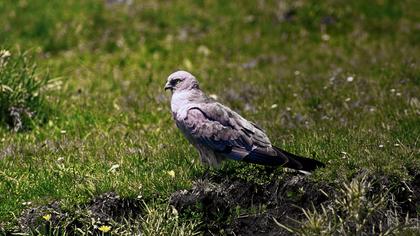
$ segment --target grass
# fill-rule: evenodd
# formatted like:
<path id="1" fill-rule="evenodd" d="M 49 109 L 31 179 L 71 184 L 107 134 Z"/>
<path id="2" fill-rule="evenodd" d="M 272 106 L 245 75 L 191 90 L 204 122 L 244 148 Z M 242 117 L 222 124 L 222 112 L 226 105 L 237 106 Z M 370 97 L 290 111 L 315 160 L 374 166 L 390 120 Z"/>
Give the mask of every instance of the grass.
<path id="1" fill-rule="evenodd" d="M 389 176 L 397 182 L 411 180 L 420 170 L 419 152 L 420 74 L 418 57 L 420 53 L 419 8 L 415 1 L 354 1 L 344 3 L 340 1 L 249 1 L 245 3 L 234 1 L 133 1 L 131 5 L 106 3 L 102 1 L 7 1 L 0 2 L 0 45 L 16 56 L 20 50 L 32 52 L 39 71 L 63 82 L 45 95 L 46 105 L 58 111 L 27 132 L 13 133 L 3 125 L 0 129 L 0 227 L 11 229 L 17 225 L 16 219 L 25 208 L 57 200 L 70 209 L 104 192 L 113 191 L 128 197 L 142 196 L 164 204 L 173 191 L 190 187 L 193 180 L 205 171 L 198 162 L 197 154 L 177 130 L 172 121 L 169 108 L 169 95 L 162 91 L 166 77 L 176 69 L 190 70 L 199 80 L 202 88 L 209 94 L 216 94 L 221 101 L 257 123 L 267 131 L 273 143 L 289 151 L 316 158 L 328 164 L 327 168 L 318 171 L 310 178 L 338 184 L 365 168 L 374 174 Z M 256 167 L 230 162 L 224 168 L 238 169 L 238 174 L 257 181 L 261 176 L 248 174 Z"/>
<path id="2" fill-rule="evenodd" d="M 17 131 L 30 128 L 36 120 L 39 123 L 46 119 L 49 112 L 46 108 L 44 93 L 47 88 L 49 81 L 48 75 L 37 75 L 36 67 L 31 60 L 25 53 L 19 53 L 16 55 L 12 55 L 8 50 L 2 50 L 0 53 L 0 93 L 0 122 L 5 124 L 15 131 Z"/>
<path id="3" fill-rule="evenodd" d="M 306 220 L 299 222 L 299 228 L 291 228 L 276 221 L 279 226 L 284 228 L 295 235 L 393 235 L 408 235 L 415 234 L 415 227 L 420 227 L 414 223 L 408 221 L 408 215 L 403 223 L 398 216 L 398 206 L 393 205 L 395 196 L 390 193 L 390 189 L 387 189 L 382 186 L 381 192 L 377 193 L 374 190 L 375 180 L 370 179 L 365 173 L 356 177 L 349 182 L 345 182 L 333 198 L 330 194 L 323 192 L 327 197 L 334 200 L 325 205 L 321 204 L 321 210 L 319 211 L 314 208 L 309 210 L 302 209 Z"/>

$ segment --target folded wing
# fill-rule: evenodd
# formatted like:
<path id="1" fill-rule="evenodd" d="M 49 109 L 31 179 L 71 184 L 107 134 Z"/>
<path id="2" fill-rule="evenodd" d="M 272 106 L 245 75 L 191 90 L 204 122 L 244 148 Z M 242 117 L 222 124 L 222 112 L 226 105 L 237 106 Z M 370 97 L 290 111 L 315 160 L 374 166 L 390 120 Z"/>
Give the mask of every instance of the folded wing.
<path id="1" fill-rule="evenodd" d="M 186 117 L 183 121 L 183 125 L 188 131 L 195 142 L 202 144 L 211 149 L 216 153 L 235 160 L 242 160 L 260 164 L 272 165 L 275 162 L 281 161 L 277 155 L 276 151 L 272 146 L 270 141 L 266 134 L 258 127 L 245 119 L 235 112 L 219 103 L 206 103 L 199 106 L 194 106 L 189 109 Z M 268 160 L 274 158 L 276 160 Z M 284 163 L 286 160 L 282 160 Z"/>

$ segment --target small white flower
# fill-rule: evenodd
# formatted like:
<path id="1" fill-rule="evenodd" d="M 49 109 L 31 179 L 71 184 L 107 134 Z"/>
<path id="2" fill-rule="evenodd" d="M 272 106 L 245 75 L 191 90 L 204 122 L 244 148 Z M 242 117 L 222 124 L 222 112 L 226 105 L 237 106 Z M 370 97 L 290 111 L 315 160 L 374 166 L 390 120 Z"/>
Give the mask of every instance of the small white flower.
<path id="1" fill-rule="evenodd" d="M 330 37 L 328 34 L 324 34 L 321 36 L 322 40 L 327 41 L 329 41 Z"/>
<path id="2" fill-rule="evenodd" d="M 115 164 L 113 165 L 112 165 L 110 169 L 107 171 L 111 173 L 115 173 L 120 166 L 119 164 Z"/>
<path id="3" fill-rule="evenodd" d="M 11 56 L 11 54 L 8 50 L 4 50 L 4 49 L 0 51 L 0 58 L 6 58 Z"/>
<path id="4" fill-rule="evenodd" d="M 203 45 L 200 45 L 197 50 L 197 52 L 205 56 L 207 56 L 211 53 L 210 52 L 209 48 Z"/>
<path id="5" fill-rule="evenodd" d="M 401 145 L 397 143 L 394 144 L 395 147 L 399 147 Z"/>
<path id="6" fill-rule="evenodd" d="M 401 93 L 397 92 L 396 95 L 397 96 L 401 96 Z"/>
<path id="7" fill-rule="evenodd" d="M 390 89 L 390 92 L 393 93 L 397 90 L 394 89 Z"/>
<path id="8" fill-rule="evenodd" d="M 347 159 L 348 157 L 348 153 L 344 151 L 339 152 L 342 154 L 341 158 L 343 159 Z"/>
<path id="9" fill-rule="evenodd" d="M 291 111 L 291 108 L 290 107 L 286 107 L 287 112 L 288 111 Z"/>
<path id="10" fill-rule="evenodd" d="M 349 102 L 351 99 L 350 98 L 346 98 L 345 101 L 345 102 Z"/>
<path id="11" fill-rule="evenodd" d="M 384 146 L 385 145 L 381 144 L 380 143 L 379 148 L 383 148 Z"/>
<path id="12" fill-rule="evenodd" d="M 62 134 L 66 134 L 66 130 L 61 130 L 60 133 Z"/>
<path id="13" fill-rule="evenodd" d="M 294 73 L 296 76 L 300 75 L 300 71 L 296 70 Z"/>
<path id="14" fill-rule="evenodd" d="M 349 76 L 349 78 L 348 76 L 346 80 L 348 81 L 346 82 L 351 82 L 355 79 L 354 78 L 353 76 Z"/>
<path id="15" fill-rule="evenodd" d="M 278 107 L 278 105 L 276 104 L 272 104 L 271 107 L 271 109 L 274 109 Z"/>
<path id="16" fill-rule="evenodd" d="M 179 213 L 178 212 L 176 208 L 172 206 L 171 205 L 172 214 L 177 217 Z"/>

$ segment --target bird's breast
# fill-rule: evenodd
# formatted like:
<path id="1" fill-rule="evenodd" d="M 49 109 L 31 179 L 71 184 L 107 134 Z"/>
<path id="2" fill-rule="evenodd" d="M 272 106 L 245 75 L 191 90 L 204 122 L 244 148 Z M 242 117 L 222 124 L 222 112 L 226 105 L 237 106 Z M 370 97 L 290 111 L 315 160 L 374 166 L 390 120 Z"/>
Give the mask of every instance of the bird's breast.
<path id="1" fill-rule="evenodd" d="M 191 98 L 191 94 L 187 92 L 177 92 L 173 94 L 171 101 L 171 109 L 173 116 L 175 120 L 181 120 L 186 118 L 188 110 L 195 105 Z"/>

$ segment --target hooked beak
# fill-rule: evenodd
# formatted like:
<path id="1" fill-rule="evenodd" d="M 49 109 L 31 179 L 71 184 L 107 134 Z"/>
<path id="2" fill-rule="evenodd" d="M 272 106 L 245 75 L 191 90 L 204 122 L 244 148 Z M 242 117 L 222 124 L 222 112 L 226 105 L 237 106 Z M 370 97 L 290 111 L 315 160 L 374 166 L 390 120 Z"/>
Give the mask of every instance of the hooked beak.
<path id="1" fill-rule="evenodd" d="M 169 89 L 170 90 L 172 91 L 173 88 L 171 84 L 168 82 L 167 84 L 166 82 L 165 88 L 164 86 L 165 91 Z"/>

